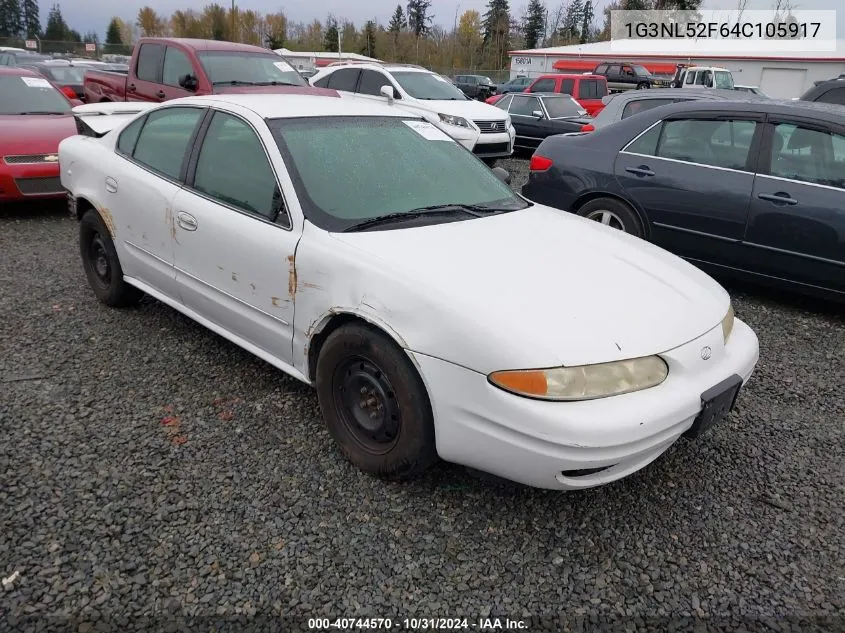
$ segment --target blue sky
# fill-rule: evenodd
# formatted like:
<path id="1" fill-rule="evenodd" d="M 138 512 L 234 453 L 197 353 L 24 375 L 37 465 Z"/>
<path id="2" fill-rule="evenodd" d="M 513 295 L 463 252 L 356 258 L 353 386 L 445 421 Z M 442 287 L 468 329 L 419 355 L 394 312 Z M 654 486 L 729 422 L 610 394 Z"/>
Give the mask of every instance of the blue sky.
<path id="1" fill-rule="evenodd" d="M 330 13 L 339 18 L 347 18 L 359 24 L 369 19 L 375 19 L 381 23 L 386 23 L 396 6 L 397 0 L 235 0 L 238 8 L 270 12 L 282 9 L 291 20 L 308 22 L 316 18 L 322 20 Z M 66 0 L 60 3 L 65 19 L 71 27 L 83 33 L 92 30 L 104 35 L 109 20 L 115 14 L 124 19 L 134 21 L 140 8 L 148 4 L 157 11 L 168 15 L 177 9 L 202 9 L 211 0 L 116 0 Z M 472 8 L 483 12 L 488 0 L 432 0 L 432 11 L 436 23 L 448 27 L 452 26 L 456 14 Z M 838 9 L 837 31 L 839 39 L 845 39 L 845 4 L 840 0 L 814 0 L 810 2 L 793 1 L 793 9 Z M 737 7 L 737 0 L 705 0 L 703 8 L 714 9 L 728 9 Z M 773 5 L 773 0 L 749 0 L 747 9 L 770 9 Z M 511 10 L 519 16 L 529 0 L 510 0 Z M 41 0 L 42 19 L 44 22 L 53 0 Z M 561 0 L 546 0 L 545 5 L 550 8 L 559 5 Z M 230 7 L 231 0 L 217 0 Z M 598 0 L 599 7 L 606 5 L 606 0 Z"/>

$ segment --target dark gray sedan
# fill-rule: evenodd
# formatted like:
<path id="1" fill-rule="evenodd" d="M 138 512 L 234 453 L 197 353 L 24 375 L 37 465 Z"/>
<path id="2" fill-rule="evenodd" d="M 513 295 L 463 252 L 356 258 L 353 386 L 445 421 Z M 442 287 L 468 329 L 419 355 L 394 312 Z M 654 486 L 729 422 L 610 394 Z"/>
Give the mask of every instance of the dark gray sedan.
<path id="1" fill-rule="evenodd" d="M 552 93 L 515 93 L 505 95 L 493 105 L 509 113 L 516 134 L 514 147 L 533 150 L 546 138 L 553 135 L 580 131 L 594 120 L 582 106 L 568 94 Z"/>
<path id="2" fill-rule="evenodd" d="M 729 274 L 845 302 L 845 109 L 826 104 L 760 99 L 750 101 L 697 101 L 660 106 L 586 135 L 550 137 L 541 143 L 532 157 L 529 179 L 521 192 L 532 201 L 569 211 L 649 240 L 716 273 Z"/>

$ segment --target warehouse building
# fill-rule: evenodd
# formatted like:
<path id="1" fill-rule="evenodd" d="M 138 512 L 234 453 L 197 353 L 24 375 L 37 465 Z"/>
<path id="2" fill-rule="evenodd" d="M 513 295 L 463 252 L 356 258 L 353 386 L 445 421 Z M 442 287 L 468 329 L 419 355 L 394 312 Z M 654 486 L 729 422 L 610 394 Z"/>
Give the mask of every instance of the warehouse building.
<path id="1" fill-rule="evenodd" d="M 683 57 L 676 54 L 656 53 L 622 53 L 611 50 L 611 41 L 509 52 L 511 77 L 526 75 L 532 77 L 552 72 L 581 73 L 592 71 L 600 62 L 615 61 L 625 61 L 641 64 L 655 75 L 673 76 L 677 63 L 724 67 L 731 71 L 737 85 L 756 86 L 772 97 L 789 99 L 799 96 L 817 81 L 833 78 L 845 73 L 845 40 L 838 40 L 836 52 L 821 51 L 784 54 L 766 52 L 761 54 L 693 55 Z"/>

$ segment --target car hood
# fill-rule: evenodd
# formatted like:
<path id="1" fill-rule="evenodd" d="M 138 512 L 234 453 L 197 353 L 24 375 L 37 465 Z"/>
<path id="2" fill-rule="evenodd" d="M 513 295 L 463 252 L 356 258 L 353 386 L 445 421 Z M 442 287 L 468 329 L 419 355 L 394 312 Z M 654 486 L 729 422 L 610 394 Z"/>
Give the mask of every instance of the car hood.
<path id="1" fill-rule="evenodd" d="M 229 85 L 218 85 L 213 88 L 214 94 L 300 94 L 320 96 L 330 96 L 339 97 L 339 94 L 334 90 L 310 86 L 293 86 L 281 85 L 271 86 Z"/>
<path id="2" fill-rule="evenodd" d="M 599 363 L 644 356 L 667 351 L 696 338 L 720 324 L 729 307 L 729 295 L 710 277 L 681 259 L 649 243 L 592 221 L 536 204 L 529 209 L 485 218 L 412 228 L 332 235 L 390 274 L 402 279 L 430 304 L 442 308 L 451 319 L 459 319 L 488 339 L 476 344 L 493 344 L 496 340 L 529 352 L 535 367 Z M 461 358 L 444 358 L 461 364 Z M 459 349 L 448 352 L 460 357 Z"/>
<path id="3" fill-rule="evenodd" d="M 505 111 L 480 101 L 474 100 L 461 101 L 453 100 L 420 100 L 419 103 L 423 105 L 426 109 L 435 110 L 439 113 L 462 117 L 474 120 L 505 120 L 506 116 Z"/>
<path id="4" fill-rule="evenodd" d="M 39 154 L 58 152 L 58 143 L 63 139 L 78 134 L 72 114 L 62 115 L 0 115 L 0 155 Z"/>

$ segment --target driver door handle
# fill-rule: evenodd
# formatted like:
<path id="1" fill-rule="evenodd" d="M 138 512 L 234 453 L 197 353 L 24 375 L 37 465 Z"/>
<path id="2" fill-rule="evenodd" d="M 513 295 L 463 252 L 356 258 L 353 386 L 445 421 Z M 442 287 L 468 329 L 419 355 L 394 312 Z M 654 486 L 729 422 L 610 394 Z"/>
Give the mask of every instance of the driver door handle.
<path id="1" fill-rule="evenodd" d="M 797 205 L 799 201 L 789 196 L 789 194 L 783 192 L 779 192 L 774 194 L 770 194 L 764 193 L 758 194 L 759 199 L 777 203 L 791 205 Z"/>
<path id="2" fill-rule="evenodd" d="M 118 189 L 118 185 L 116 180 L 111 177 L 105 177 L 105 190 L 111 193 L 116 193 Z"/>
<path id="3" fill-rule="evenodd" d="M 166 95 L 164 91 L 163 90 L 159 90 L 156 94 L 157 97 L 161 99 L 165 99 Z"/>
<path id="4" fill-rule="evenodd" d="M 189 231 L 197 231 L 198 225 L 195 217 L 187 213 L 179 211 L 177 214 L 176 220 L 178 225 L 183 229 Z"/>
<path id="5" fill-rule="evenodd" d="M 129 84 L 127 87 L 127 91 L 131 92 L 135 92 L 136 90 L 136 85 L 134 84 Z"/>
<path id="6" fill-rule="evenodd" d="M 654 172 L 644 165 L 637 167 L 626 168 L 627 172 L 640 176 L 654 176 L 656 172 Z"/>

